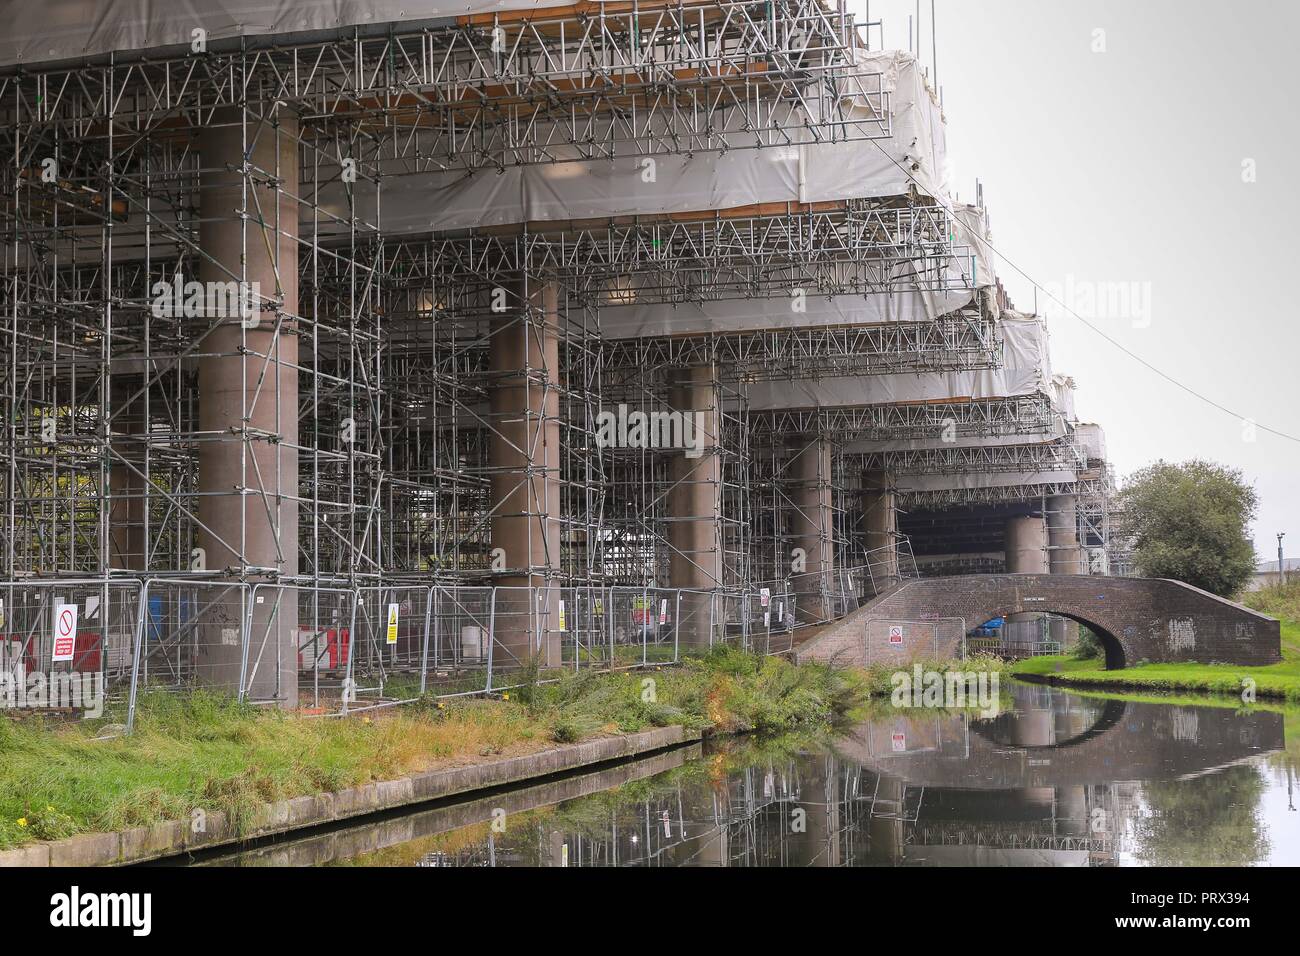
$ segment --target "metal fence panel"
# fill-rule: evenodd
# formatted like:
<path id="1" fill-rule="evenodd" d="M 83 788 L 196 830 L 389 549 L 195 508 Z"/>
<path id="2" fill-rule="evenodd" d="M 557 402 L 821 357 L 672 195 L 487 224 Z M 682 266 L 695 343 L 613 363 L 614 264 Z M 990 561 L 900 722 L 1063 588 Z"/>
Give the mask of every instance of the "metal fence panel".
<path id="1" fill-rule="evenodd" d="M 136 633 L 139 629 L 142 587 L 138 581 L 64 580 L 0 584 L 0 707 L 57 712 L 74 719 L 102 717 L 109 703 L 127 701 L 135 657 Z"/>
<path id="2" fill-rule="evenodd" d="M 425 690 L 437 694 L 457 694 L 483 691 L 491 688 L 490 669 L 492 658 L 493 613 L 495 588 L 482 586 L 439 585 L 434 587 L 430 643 L 430 656 Z"/>
<path id="3" fill-rule="evenodd" d="M 134 727 L 135 705 L 141 693 L 188 693 L 201 686 L 240 695 L 244 686 L 242 673 L 251 590 L 243 582 L 152 579 L 143 582 L 141 621 L 137 628 L 128 727 Z"/>

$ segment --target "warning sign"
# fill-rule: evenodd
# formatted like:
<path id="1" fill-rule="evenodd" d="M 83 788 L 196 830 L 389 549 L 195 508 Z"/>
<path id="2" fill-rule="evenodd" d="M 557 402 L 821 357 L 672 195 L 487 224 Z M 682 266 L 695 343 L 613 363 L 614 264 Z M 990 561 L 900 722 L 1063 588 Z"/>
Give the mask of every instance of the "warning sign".
<path id="1" fill-rule="evenodd" d="M 668 620 L 668 602 L 666 598 L 661 600 L 659 615 L 659 624 L 662 625 L 666 624 Z"/>
<path id="2" fill-rule="evenodd" d="M 890 625 L 888 638 L 890 645 L 903 645 L 903 627 L 900 625 Z"/>
<path id="3" fill-rule="evenodd" d="M 562 600 L 558 600 L 558 630 L 561 632 L 567 631 L 566 624 L 565 602 Z"/>
<path id="4" fill-rule="evenodd" d="M 769 588 L 764 587 L 760 591 L 760 600 L 762 609 L 770 606 L 771 592 Z"/>
<path id="5" fill-rule="evenodd" d="M 56 604 L 54 611 L 53 644 L 53 662 L 71 661 L 74 659 L 78 612 L 78 604 Z"/>
<path id="6" fill-rule="evenodd" d="M 906 752 L 906 737 L 904 733 L 893 733 L 891 739 L 891 747 L 893 752 Z"/>
<path id="7" fill-rule="evenodd" d="M 387 617 L 386 644 L 395 646 L 398 642 L 399 604 L 395 603 L 388 604 Z"/>

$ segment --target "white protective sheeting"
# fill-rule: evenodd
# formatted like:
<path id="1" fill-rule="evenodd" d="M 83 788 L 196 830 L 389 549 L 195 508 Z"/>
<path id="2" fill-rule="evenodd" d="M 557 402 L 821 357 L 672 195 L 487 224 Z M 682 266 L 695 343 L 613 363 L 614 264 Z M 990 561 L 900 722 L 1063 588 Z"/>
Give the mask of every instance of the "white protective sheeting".
<path id="1" fill-rule="evenodd" d="M 819 296 L 810 294 L 802 298 L 803 312 L 792 309 L 793 291 L 790 298 L 727 300 L 671 305 L 609 302 L 602 306 L 602 333 L 610 339 L 694 333 L 701 331 L 720 332 L 759 331 L 776 328 L 804 328 L 928 322 L 972 304 L 976 296 L 969 288 L 958 288 L 973 281 L 978 288 L 989 288 L 995 280 L 987 245 L 975 237 L 987 238 L 986 210 L 960 204 L 953 207 L 956 214 L 953 244 L 971 252 L 974 258 L 949 259 L 946 268 L 948 282 L 953 288 L 936 291 L 928 287 L 934 282 L 916 282 L 916 288 L 864 295 Z M 635 299 L 636 280 L 619 285 L 614 297 Z M 908 266 L 898 267 L 901 274 Z"/>
<path id="2" fill-rule="evenodd" d="M 1060 374 L 1052 376 L 1052 391 L 1054 403 L 1057 409 L 1067 420 L 1072 422 L 1077 420 L 1074 401 L 1075 385 L 1073 378 Z"/>
<path id="3" fill-rule="evenodd" d="M 817 143 L 681 155 L 648 156 L 633 143 L 621 143 L 614 158 L 474 171 L 449 170 L 390 176 L 384 180 L 382 221 L 385 233 L 414 233 L 537 222 L 726 209 L 760 203 L 812 203 L 850 198 L 865 199 L 906 195 L 914 185 L 921 193 L 949 201 L 948 165 L 942 115 L 914 56 L 896 51 L 861 52 L 858 63 L 865 74 L 880 74 L 889 97 L 892 137 L 835 144 Z M 343 193 L 337 188 L 323 192 L 323 205 L 347 219 Z M 812 134 L 799 127 L 797 113 L 789 135 L 810 140 Z M 373 217 L 373 208 L 360 204 L 356 213 L 365 220 Z M 856 105 L 866 119 L 875 113 L 870 103 Z M 541 127 L 536 138 L 549 141 Z M 988 263 L 979 264 L 986 279 Z"/>
<path id="4" fill-rule="evenodd" d="M 369 27 L 386 23 L 410 23 L 511 9 L 533 9 L 567 5 L 564 0 L 299 0 L 40 0 L 1 0 L 0 5 L 0 66 L 58 61 L 117 52 L 150 50 L 192 43 L 192 30 L 204 29 L 209 43 L 232 38 L 291 34 L 354 27 Z"/>
<path id="5" fill-rule="evenodd" d="M 842 448 L 846 454 L 856 454 L 980 447 L 1001 447 L 1040 444 L 1064 438 L 1071 433 L 1065 421 L 1059 414 L 1053 414 L 1049 426 L 1039 430 L 1013 434 L 991 435 L 972 435 L 959 432 L 951 442 L 945 442 L 940 435 L 918 439 L 858 440 L 845 442 Z"/>
<path id="6" fill-rule="evenodd" d="M 974 472 L 959 474 L 903 475 L 897 477 L 897 487 L 900 493 L 932 491 L 965 490 L 1058 484 L 1077 481 L 1078 475 L 1074 469 L 1052 470 L 1054 471 L 989 473 Z"/>
<path id="7" fill-rule="evenodd" d="M 1076 426 L 1076 439 L 1078 443 L 1085 451 L 1090 460 L 1106 461 L 1106 447 L 1104 431 L 1100 425 L 1093 423 L 1081 423 Z"/>
<path id="8" fill-rule="evenodd" d="M 1004 339 L 1004 360 L 1002 368 L 925 373 L 906 373 L 872 376 L 831 376 L 809 381 L 767 381 L 754 383 L 749 386 L 749 406 L 755 410 L 853 407 L 871 405 L 994 399 L 1050 392 L 1051 375 L 1045 324 L 1036 317 L 1007 312 L 1002 315 Z"/>
<path id="9" fill-rule="evenodd" d="M 682 334 L 707 331 L 720 333 L 785 328 L 803 328 L 927 322 L 971 304 L 973 297 L 969 290 L 935 291 L 915 289 L 885 294 L 826 296 L 809 296 L 804 300 L 805 310 L 798 313 L 791 308 L 792 298 L 743 299 L 669 305 L 655 304 L 603 305 L 601 313 L 602 333 L 610 339 Z"/>

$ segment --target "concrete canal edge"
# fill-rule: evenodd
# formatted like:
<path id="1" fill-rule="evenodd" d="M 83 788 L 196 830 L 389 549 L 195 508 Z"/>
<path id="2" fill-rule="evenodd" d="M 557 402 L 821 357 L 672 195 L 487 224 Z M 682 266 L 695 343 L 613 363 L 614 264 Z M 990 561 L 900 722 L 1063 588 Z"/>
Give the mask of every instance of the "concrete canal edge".
<path id="1" fill-rule="evenodd" d="M 565 774 L 453 800 L 447 800 L 292 833 L 270 841 L 237 845 L 212 851 L 193 861 L 200 866 L 223 866 L 236 857 L 240 865 L 313 866 L 345 859 L 352 859 L 461 828 L 496 822 L 499 813 L 512 820 L 518 815 L 609 790 L 681 767 L 689 760 L 700 755 L 702 746 L 697 742 L 663 749 L 631 759 L 576 770 Z"/>
<path id="2" fill-rule="evenodd" d="M 222 810 L 207 813 L 204 832 L 194 833 L 186 821 L 169 821 L 119 832 L 85 834 L 0 852 L 0 867 L 81 867 L 126 865 L 223 846 L 539 778 L 612 761 L 628 759 L 699 740 L 700 734 L 677 725 L 615 737 L 606 737 L 554 747 L 531 754 L 485 761 L 465 766 L 428 771 L 406 777 L 264 804 L 257 813 L 257 824 L 239 834 Z"/>

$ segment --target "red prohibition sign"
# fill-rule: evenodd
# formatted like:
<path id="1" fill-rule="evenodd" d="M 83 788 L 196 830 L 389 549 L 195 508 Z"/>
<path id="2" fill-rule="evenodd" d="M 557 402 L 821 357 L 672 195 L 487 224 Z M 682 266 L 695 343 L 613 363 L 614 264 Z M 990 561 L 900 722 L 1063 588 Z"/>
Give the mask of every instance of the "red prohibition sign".
<path id="1" fill-rule="evenodd" d="M 71 634 L 72 626 L 72 612 L 65 608 L 60 614 L 58 623 L 59 637 L 66 637 Z"/>

